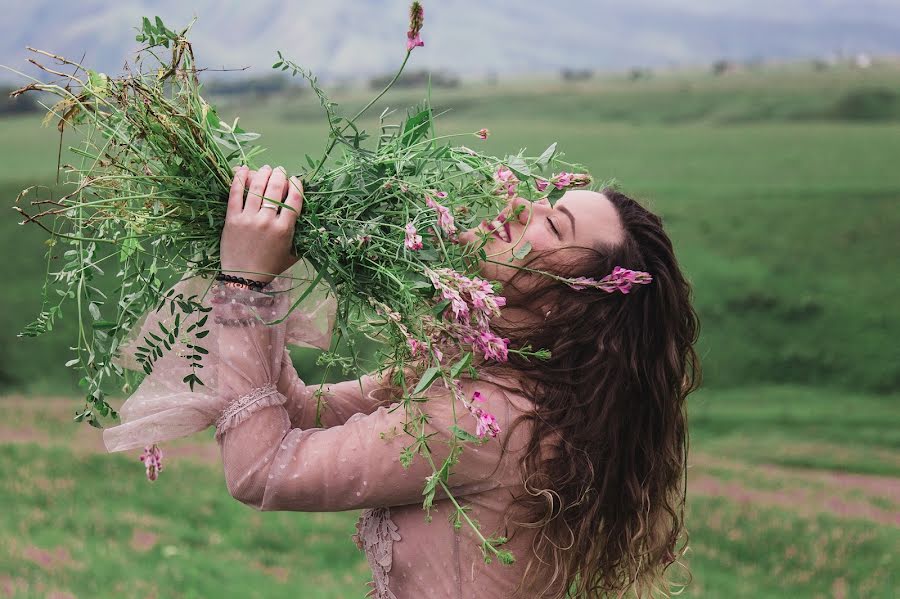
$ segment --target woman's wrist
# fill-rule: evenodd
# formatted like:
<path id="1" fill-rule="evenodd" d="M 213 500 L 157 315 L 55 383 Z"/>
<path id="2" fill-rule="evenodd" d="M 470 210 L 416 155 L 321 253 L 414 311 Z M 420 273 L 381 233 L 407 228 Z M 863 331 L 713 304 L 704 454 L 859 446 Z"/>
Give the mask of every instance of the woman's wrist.
<path id="1" fill-rule="evenodd" d="M 261 291 L 267 288 L 273 279 L 264 277 L 254 279 L 246 278 L 221 272 L 216 275 L 216 280 L 224 283 L 222 284 L 229 287 L 250 289 L 256 291 Z"/>

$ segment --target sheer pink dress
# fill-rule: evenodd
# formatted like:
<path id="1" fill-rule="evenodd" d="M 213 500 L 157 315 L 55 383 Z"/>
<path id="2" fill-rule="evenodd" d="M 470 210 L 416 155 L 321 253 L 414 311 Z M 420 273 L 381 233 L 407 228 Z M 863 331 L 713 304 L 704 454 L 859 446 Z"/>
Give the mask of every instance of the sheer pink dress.
<path id="1" fill-rule="evenodd" d="M 375 376 L 328 385 L 322 398 L 321 427 L 316 427 L 316 385 L 306 386 L 294 369 L 286 344 L 323 348 L 329 347 L 335 311 L 334 300 L 321 285 L 279 324 L 263 325 L 286 314 L 313 277 L 308 265 L 302 260 L 274 280 L 268 293 L 237 289 L 197 277 L 180 280 L 174 291 L 212 308 L 203 327 L 186 332 L 203 315 L 196 313 L 181 322 L 175 344 L 155 363 L 153 371 L 120 408 L 121 424 L 103 431 L 108 452 L 131 449 L 180 437 L 215 426 L 229 492 L 238 500 L 258 510 L 339 511 L 362 509 L 353 539 L 364 552 L 373 574 L 368 596 L 380 599 L 510 597 L 521 580 L 530 555 L 534 529 L 504 526 L 503 516 L 513 494 L 522 490 L 523 479 L 517 462 L 528 439 L 529 425 L 517 426 L 501 460 L 500 446 L 516 416 L 532 407 L 528 398 L 508 393 L 487 381 L 463 379 L 463 388 L 469 398 L 477 388 L 485 397 L 483 407 L 496 416 L 502 433 L 481 445 L 467 444 L 449 480 L 454 497 L 482 524 L 482 534 L 512 537 L 506 546 L 517 558 L 515 565 L 484 564 L 479 539 L 466 523 L 457 531 L 447 519 L 455 509 L 445 494 L 439 491 L 428 523 L 422 508 L 422 489 L 433 468 L 419 455 L 407 469 L 399 463 L 400 452 L 414 440 L 402 430 L 406 416 L 401 404 L 391 402 L 394 393 Z M 460 426 L 474 434 L 476 423 L 463 406 L 454 402 L 445 388 L 434 385 L 424 410 L 432 417 L 426 426 L 434 461 L 439 465 L 447 455 L 454 409 Z M 117 358 L 119 365 L 141 371 L 133 353 L 147 332 L 160 332 L 159 321 L 172 331 L 174 317 L 167 308 L 143 316 Z M 207 349 L 197 374 L 204 383 L 191 390 L 182 379 L 191 372 L 192 343 Z M 210 331 L 202 340 L 191 337 L 203 328 Z"/>

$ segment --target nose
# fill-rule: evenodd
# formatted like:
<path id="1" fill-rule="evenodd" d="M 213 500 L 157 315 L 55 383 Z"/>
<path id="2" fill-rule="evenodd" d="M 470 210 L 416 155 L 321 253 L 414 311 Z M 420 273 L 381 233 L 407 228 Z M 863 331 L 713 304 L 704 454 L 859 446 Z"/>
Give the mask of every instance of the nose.
<path id="1" fill-rule="evenodd" d="M 531 202 L 521 197 L 516 197 L 509 203 L 509 210 L 514 213 L 521 205 L 523 207 L 516 218 L 523 225 L 527 223 L 528 221 Z"/>
<path id="2" fill-rule="evenodd" d="M 531 220 L 534 221 L 537 217 L 546 213 L 547 211 L 552 210 L 547 199 L 543 199 L 533 202 L 517 196 L 511 205 L 513 211 L 520 203 L 526 207 L 519 214 L 518 219 L 521 224 L 528 224 L 529 216 L 529 212 L 531 215 Z"/>

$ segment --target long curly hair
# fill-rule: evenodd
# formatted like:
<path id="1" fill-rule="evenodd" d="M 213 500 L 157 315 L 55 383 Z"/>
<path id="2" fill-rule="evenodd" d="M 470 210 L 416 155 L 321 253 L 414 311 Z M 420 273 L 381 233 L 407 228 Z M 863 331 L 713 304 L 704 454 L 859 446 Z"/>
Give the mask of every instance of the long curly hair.
<path id="1" fill-rule="evenodd" d="M 552 598 L 667 595 L 677 585 L 666 572 L 676 562 L 690 575 L 680 558 L 687 549 L 688 536 L 684 523 L 688 442 L 685 399 L 700 383 L 700 364 L 694 349 L 700 325 L 692 303 L 692 288 L 681 271 L 661 219 L 634 200 L 611 188 L 602 191 L 615 207 L 626 235 L 615 247 L 583 248 L 583 253 L 561 271 L 558 262 L 552 271 L 569 276 L 588 276 L 599 280 L 616 266 L 651 272 L 653 282 L 634 287 L 628 295 L 588 289 L 578 291 L 545 277 L 538 291 L 530 284 L 527 294 L 507 294 L 511 306 L 539 313 L 540 325 L 494 327 L 515 346 L 551 349 L 549 360 L 526 359 L 511 352 L 508 363 L 486 368 L 517 372 L 515 390 L 533 399 L 535 411 L 517 417 L 511 429 L 529 421 L 533 432 L 520 463 L 526 485 L 506 513 L 506 525 L 538 529 L 517 595 Z M 504 287 L 516 289 L 521 279 L 541 276 L 519 270 Z M 549 254 L 536 256 L 527 266 L 540 269 Z M 541 450 L 547 439 L 553 440 L 554 451 Z M 550 579 L 535 560 L 550 566 Z"/>

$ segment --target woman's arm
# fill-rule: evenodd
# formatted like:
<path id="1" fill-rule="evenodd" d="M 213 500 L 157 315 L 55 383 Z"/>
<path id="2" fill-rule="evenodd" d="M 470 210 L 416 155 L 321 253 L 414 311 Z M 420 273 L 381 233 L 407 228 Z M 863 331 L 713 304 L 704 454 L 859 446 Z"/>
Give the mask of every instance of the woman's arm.
<path id="1" fill-rule="evenodd" d="M 264 292 L 218 283 L 213 309 L 219 360 L 216 435 L 221 451 L 227 486 L 234 497 L 261 510 L 341 511 L 363 507 L 416 503 L 422 500 L 422 491 L 428 477 L 449 458 L 455 435 L 472 435 L 476 424 L 450 392 L 433 385 L 428 391 L 433 398 L 426 404 L 410 403 L 409 414 L 400 402 L 375 408 L 364 399 L 367 392 L 352 380 L 333 385 L 332 424 L 329 428 L 293 428 L 286 406 L 288 398 L 279 388 L 284 362 L 285 327 L 262 324 L 283 315 L 288 307 L 284 281 L 268 279 L 272 291 Z M 255 273 L 279 272 L 288 257 L 294 222 L 302 204 L 302 196 L 288 189 L 283 171 L 264 168 L 253 176 L 245 205 L 241 197 L 250 173 L 239 169 L 232 186 L 222 241 L 222 270 Z M 491 475 L 501 456 L 499 439 L 490 439 L 482 449 L 454 454 L 454 474 L 446 479 L 449 486 L 459 488 L 458 494 L 476 490 Z M 310 390 L 298 380 L 291 364 L 283 387 L 300 405 L 298 421 L 309 422 Z M 286 203 L 298 209 L 292 215 L 261 207 L 259 196 L 279 199 L 287 197 Z M 485 408 L 497 411 L 501 400 L 488 392 Z M 502 430 L 508 423 L 509 409 L 497 415 Z M 415 457 L 421 447 L 429 458 Z M 458 412 L 459 428 L 453 428 Z"/>
<path id="2" fill-rule="evenodd" d="M 289 351 L 285 349 L 282 360 L 281 375 L 277 385 L 278 389 L 287 399 L 285 406 L 293 428 L 330 427 L 343 424 L 356 413 L 370 414 L 380 407 L 387 406 L 401 398 L 401 389 L 392 382 L 393 370 L 387 369 L 380 372 L 373 372 L 356 379 L 321 385 L 316 384 L 308 385 L 299 377 L 290 357 Z"/>

